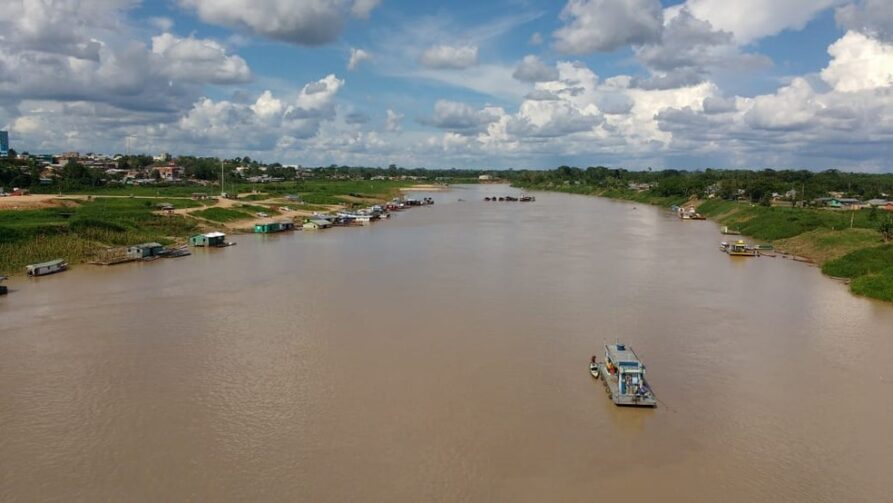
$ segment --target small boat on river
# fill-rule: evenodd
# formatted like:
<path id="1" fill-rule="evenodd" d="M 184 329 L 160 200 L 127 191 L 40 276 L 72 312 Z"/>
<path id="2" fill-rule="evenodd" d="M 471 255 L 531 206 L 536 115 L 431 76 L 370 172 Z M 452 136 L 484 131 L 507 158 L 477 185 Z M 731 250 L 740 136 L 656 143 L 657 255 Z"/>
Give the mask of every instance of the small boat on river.
<path id="1" fill-rule="evenodd" d="M 36 264 L 26 265 L 26 273 L 30 276 L 34 277 L 47 275 L 64 271 L 69 267 L 66 261 L 62 259 L 57 259 L 52 261 Z"/>
<path id="2" fill-rule="evenodd" d="M 601 378 L 613 402 L 619 406 L 633 406 L 656 407 L 657 401 L 645 377 L 645 366 L 630 347 L 621 343 L 605 345 L 605 360 L 601 362 L 595 362 L 597 369 L 593 372 L 592 367 L 593 363 L 590 364 L 590 373 Z"/>
<path id="3" fill-rule="evenodd" d="M 748 245 L 742 240 L 738 240 L 733 243 L 728 244 L 725 250 L 730 256 L 746 256 L 744 257 L 759 256 L 759 251 L 753 247 Z"/>
<path id="4" fill-rule="evenodd" d="M 8 288 L 0 283 L 0 291 L 0 295 L 6 295 L 8 292 Z M 1 283 L 8 278 L 7 277 L 2 275 L 0 275 L 0 282 Z"/>

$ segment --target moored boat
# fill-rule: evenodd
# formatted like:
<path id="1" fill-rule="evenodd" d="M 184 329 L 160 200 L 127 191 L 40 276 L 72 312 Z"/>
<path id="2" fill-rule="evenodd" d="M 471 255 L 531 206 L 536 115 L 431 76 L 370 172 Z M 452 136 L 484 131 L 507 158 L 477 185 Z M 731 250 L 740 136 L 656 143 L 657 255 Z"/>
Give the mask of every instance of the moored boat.
<path id="1" fill-rule="evenodd" d="M 58 259 L 50 261 L 36 264 L 26 265 L 26 273 L 30 276 L 34 277 L 38 276 L 42 276 L 64 271 L 69 267 L 66 261 L 62 259 Z"/>
<path id="2" fill-rule="evenodd" d="M 657 401 L 645 377 L 645 367 L 631 348 L 624 344 L 618 343 L 605 346 L 605 361 L 597 363 L 597 373 L 601 376 L 605 386 L 612 400 L 616 405 L 656 407 Z"/>
<path id="3" fill-rule="evenodd" d="M 4 295 L 8 293 L 8 288 L 0 283 L 0 291 L 0 295 Z M 0 282 L 1 283 L 8 278 L 7 277 L 2 275 L 0 275 Z"/>
<path id="4" fill-rule="evenodd" d="M 759 251 L 748 245 L 742 240 L 737 240 L 736 242 L 729 244 L 726 250 L 727 253 L 732 256 L 747 256 L 745 257 L 757 256 L 759 255 Z"/>

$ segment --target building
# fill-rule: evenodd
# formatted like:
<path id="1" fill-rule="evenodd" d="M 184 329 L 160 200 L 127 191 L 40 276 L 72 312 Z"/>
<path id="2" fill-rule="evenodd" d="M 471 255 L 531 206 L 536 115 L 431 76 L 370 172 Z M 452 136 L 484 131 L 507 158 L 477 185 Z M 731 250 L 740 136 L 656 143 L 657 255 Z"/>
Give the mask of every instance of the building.
<path id="1" fill-rule="evenodd" d="M 7 131 L 0 131 L 0 157 L 7 157 L 9 152 L 9 140 Z"/>
<path id="2" fill-rule="evenodd" d="M 167 165 L 154 168 L 154 170 L 162 180 L 169 181 L 177 181 L 181 179 L 183 174 L 184 169 L 182 167 L 174 165 Z"/>
<path id="3" fill-rule="evenodd" d="M 327 220 L 319 218 L 312 218 L 314 219 L 309 219 L 303 224 L 303 228 L 307 230 L 315 230 L 329 228 L 332 224 Z"/>
<path id="4" fill-rule="evenodd" d="M 149 243 L 144 243 L 135 245 L 128 247 L 127 253 L 127 257 L 135 259 L 141 259 L 159 255 L 165 248 L 160 244 L 155 242 L 151 242 Z"/>
<path id="5" fill-rule="evenodd" d="M 210 232 L 212 233 L 201 234 L 190 237 L 190 243 L 192 246 L 203 247 L 216 247 L 225 246 L 225 234 L 220 232 Z"/>
<path id="6" fill-rule="evenodd" d="M 484 174 L 483 175 L 479 175 L 478 180 L 484 182 L 493 180 L 493 176 L 492 175 Z"/>

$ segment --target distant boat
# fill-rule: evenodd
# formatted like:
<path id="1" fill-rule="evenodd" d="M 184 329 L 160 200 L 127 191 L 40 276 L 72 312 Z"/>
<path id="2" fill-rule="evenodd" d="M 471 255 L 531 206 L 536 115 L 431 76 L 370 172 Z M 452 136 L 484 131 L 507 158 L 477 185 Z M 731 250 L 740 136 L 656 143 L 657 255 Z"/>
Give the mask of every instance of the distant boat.
<path id="1" fill-rule="evenodd" d="M 26 271 L 28 275 L 34 277 L 47 275 L 64 271 L 69 267 L 66 261 L 62 259 L 57 259 L 50 261 L 26 266 Z"/>
<path id="2" fill-rule="evenodd" d="M 524 195 L 520 197 L 520 202 L 533 202 L 535 201 L 535 197 L 531 195 Z"/>
<path id="3" fill-rule="evenodd" d="M 0 285 L 0 295 L 4 295 L 8 293 L 8 289 L 5 285 Z M 7 279 L 7 277 L 2 275 L 0 275 L 0 282 L 1 282 Z"/>

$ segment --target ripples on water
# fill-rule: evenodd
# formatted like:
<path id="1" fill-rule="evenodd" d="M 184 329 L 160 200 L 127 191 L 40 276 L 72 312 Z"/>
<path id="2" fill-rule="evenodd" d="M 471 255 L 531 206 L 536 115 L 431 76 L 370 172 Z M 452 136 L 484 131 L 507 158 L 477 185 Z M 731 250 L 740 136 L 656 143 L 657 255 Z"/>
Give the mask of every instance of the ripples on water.
<path id="1" fill-rule="evenodd" d="M 475 186 L 435 195 L 436 206 L 409 210 L 371 227 L 274 236 L 239 236 L 237 248 L 198 251 L 189 258 L 101 269 L 86 267 L 35 281 L 16 280 L 0 307 L 0 499 L 5 500 L 267 500 L 272 501 L 465 500 L 577 501 L 614 495 L 701 501 L 885 501 L 891 491 L 893 400 L 889 362 L 893 356 L 893 307 L 856 297 L 809 266 L 777 259 L 732 259 L 716 251 L 717 227 L 709 222 L 681 222 L 660 209 L 579 196 L 537 193 L 537 203 L 485 203 L 483 196 L 510 192 L 507 187 Z M 605 341 L 630 342 L 647 363 L 653 385 L 665 405 L 653 411 L 615 408 L 588 374 L 587 360 Z"/>

